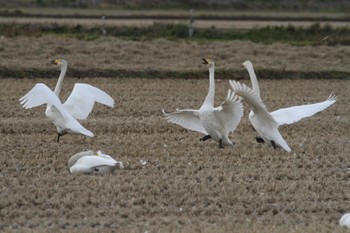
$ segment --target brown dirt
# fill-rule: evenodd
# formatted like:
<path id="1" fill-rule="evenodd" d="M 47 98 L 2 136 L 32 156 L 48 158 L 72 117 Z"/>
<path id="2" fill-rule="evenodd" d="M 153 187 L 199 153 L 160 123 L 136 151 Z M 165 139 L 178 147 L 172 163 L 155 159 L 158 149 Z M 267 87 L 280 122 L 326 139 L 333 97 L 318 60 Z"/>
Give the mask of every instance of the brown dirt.
<path id="1" fill-rule="evenodd" d="M 0 38 L 0 50 L 2 58 L 0 62 L 0 68 L 8 68 L 13 70 L 33 68 L 38 69 L 58 69 L 50 64 L 51 59 L 62 58 L 67 60 L 70 68 L 79 69 L 108 69 L 178 71 L 202 70 L 201 57 L 209 57 L 215 59 L 217 70 L 224 69 L 240 70 L 243 61 L 250 59 L 257 69 L 261 68 L 296 71 L 316 71 L 333 70 L 350 72 L 350 46 L 305 46 L 301 47 L 284 44 L 277 44 L 267 45 L 243 41 L 211 42 L 183 40 L 172 41 L 161 39 L 149 41 L 127 41 L 109 37 L 91 41 L 85 41 L 64 37 L 45 36 L 40 38 L 30 37 Z"/>
<path id="2" fill-rule="evenodd" d="M 270 110 L 282 107 L 322 101 L 331 93 L 338 94 L 339 100 L 335 105 L 311 118 L 290 126 L 281 126 L 281 131 L 293 151 L 289 153 L 256 143 L 254 139 L 256 135 L 250 126 L 246 115 L 231 138 L 236 144 L 234 148 L 219 149 L 214 141 L 199 142 L 200 134 L 187 131 L 162 119 L 161 109 L 171 111 L 177 108 L 198 108 L 204 99 L 208 86 L 208 79 L 173 80 L 169 77 L 157 77 L 153 79 L 87 78 L 72 78 L 68 70 L 61 99 L 66 99 L 75 82 L 86 82 L 101 88 L 111 94 L 116 101 L 115 110 L 97 104 L 88 120 L 82 123 L 96 135 L 92 139 L 74 135 L 62 136 L 60 145 L 55 142 L 56 136 L 55 128 L 44 116 L 44 106 L 25 111 L 18 103 L 18 99 L 33 87 L 35 83 L 42 82 L 54 87 L 57 79 L 0 79 L 0 149 L 3 153 L 0 157 L 0 232 L 56 232 L 60 231 L 77 232 L 253 232 L 346 232 L 338 224 L 339 217 L 349 210 L 349 173 L 346 167 L 350 164 L 349 153 L 349 80 L 260 80 L 262 96 Z M 156 40 L 139 42 L 105 38 L 90 42 L 62 37 L 45 36 L 38 38 L 0 38 L 0 67 L 14 70 L 37 68 L 58 70 L 48 62 L 55 58 L 66 58 L 70 68 L 80 69 L 179 70 L 206 70 L 201 63 L 201 57 L 214 57 L 218 69 L 238 68 L 245 59 L 251 59 L 257 67 L 283 70 L 310 71 L 329 70 L 350 71 L 349 61 L 350 51 L 348 46 L 331 46 L 297 47 L 282 44 L 266 45 L 238 41 L 224 42 L 205 42 Z M 113 175 L 97 176 L 71 175 L 66 164 L 71 155 L 88 149 L 101 150 L 124 162 L 125 169 L 116 171 Z M 217 80 L 217 105 L 224 99 L 228 87 L 228 80 Z M 144 167 L 140 163 L 140 159 L 148 161 Z"/>
<path id="3" fill-rule="evenodd" d="M 161 108 L 169 111 L 179 108 L 198 108 L 206 95 L 208 80 L 137 79 L 100 78 L 80 79 L 70 78 L 68 72 L 61 99 L 66 98 L 75 82 L 85 82 L 100 87 L 112 95 L 116 101 L 115 109 L 97 105 L 84 125 L 96 134 L 92 139 L 74 135 L 63 136 L 59 144 L 55 143 L 56 133 L 54 128 L 44 115 L 44 106 L 24 111 L 17 100 L 38 82 L 44 82 L 51 87 L 55 86 L 56 79 L 0 79 L 0 134 L 0 154 L 0 231 L 5 232 L 113 232 L 321 232 L 347 232 L 337 224 L 342 214 L 349 211 L 349 182 L 350 174 L 347 167 L 350 163 L 349 126 L 349 81 L 335 80 L 261 80 L 262 97 L 270 109 L 313 102 L 322 101 L 332 92 L 338 95 L 339 99 L 335 105 L 315 116 L 293 125 L 281 127 L 281 132 L 292 149 L 291 153 L 275 150 L 270 146 L 256 143 L 254 139 L 256 135 L 249 124 L 246 115 L 231 138 L 236 144 L 234 148 L 219 149 L 214 141 L 199 142 L 200 134 L 187 131 L 162 119 Z M 71 155 L 89 149 L 101 150 L 124 162 L 125 168 L 110 175 L 101 176 L 71 175 L 66 163 Z M 54 55 L 34 55 L 29 52 L 35 50 L 35 46 L 20 56 L 19 61 L 27 61 L 32 66 Z M 217 80 L 217 103 L 224 99 L 228 86 L 228 80 Z M 85 59 L 77 59 L 77 54 L 69 54 L 69 60 L 83 66 Z M 173 56 L 176 65 L 185 67 L 185 61 Z M 56 41 L 41 46 L 56 48 Z M 99 65 L 101 54 L 92 53 Z M 148 161 L 144 167 L 140 163 L 140 159 Z M 62 44 L 69 44 L 69 40 L 63 40 Z M 199 56 L 188 52 L 190 57 Z M 126 43 L 121 40 L 114 43 Z"/>

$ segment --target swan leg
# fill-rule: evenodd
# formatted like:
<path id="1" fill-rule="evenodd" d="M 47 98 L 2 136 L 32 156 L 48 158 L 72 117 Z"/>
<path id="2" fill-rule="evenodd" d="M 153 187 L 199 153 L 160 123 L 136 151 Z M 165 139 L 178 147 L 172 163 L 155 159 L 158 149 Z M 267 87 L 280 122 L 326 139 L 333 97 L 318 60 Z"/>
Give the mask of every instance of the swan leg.
<path id="1" fill-rule="evenodd" d="M 275 142 L 276 141 L 271 140 L 271 143 L 274 149 L 276 149 L 277 148 Z"/>
<path id="2" fill-rule="evenodd" d="M 259 137 L 256 137 L 256 141 L 259 143 L 264 143 L 265 142 L 263 138 Z"/>
<path id="3" fill-rule="evenodd" d="M 58 134 L 57 139 L 57 143 L 59 143 L 59 140 L 62 135 L 63 134 L 58 133 L 57 136 Z"/>
<path id="4" fill-rule="evenodd" d="M 57 143 L 59 143 L 59 141 L 60 137 L 68 133 L 64 132 L 61 132 L 63 133 L 57 133 L 58 137 L 57 135 Z"/>
<path id="5" fill-rule="evenodd" d="M 222 138 L 221 140 L 220 138 L 219 143 L 219 148 L 223 148 Z"/>
<path id="6" fill-rule="evenodd" d="M 204 137 L 200 138 L 200 141 L 205 141 L 211 138 L 211 136 L 209 135 L 205 135 Z"/>

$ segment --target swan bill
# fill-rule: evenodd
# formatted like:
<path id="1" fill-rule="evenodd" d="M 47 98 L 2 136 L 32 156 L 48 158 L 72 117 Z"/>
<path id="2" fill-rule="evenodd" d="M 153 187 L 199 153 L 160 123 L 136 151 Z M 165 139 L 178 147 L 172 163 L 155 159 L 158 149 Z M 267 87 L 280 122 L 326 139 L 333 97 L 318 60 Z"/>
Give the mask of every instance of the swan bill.
<path id="1" fill-rule="evenodd" d="M 55 59 L 57 60 L 52 60 L 51 63 L 52 64 L 58 65 L 60 63 L 60 59 Z"/>
<path id="2" fill-rule="evenodd" d="M 208 59 L 202 58 L 203 62 L 203 64 L 208 64 L 209 63 Z"/>

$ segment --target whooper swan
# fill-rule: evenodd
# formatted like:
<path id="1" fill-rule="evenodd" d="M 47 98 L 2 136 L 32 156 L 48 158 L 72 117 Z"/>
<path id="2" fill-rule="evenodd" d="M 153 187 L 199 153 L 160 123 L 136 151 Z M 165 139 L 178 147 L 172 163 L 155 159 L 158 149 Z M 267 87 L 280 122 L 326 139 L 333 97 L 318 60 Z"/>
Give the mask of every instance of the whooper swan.
<path id="1" fill-rule="evenodd" d="M 59 78 L 54 91 L 53 91 L 43 83 L 38 83 L 25 95 L 20 99 L 20 103 L 26 109 L 32 108 L 43 104 L 47 105 L 45 113 L 47 117 L 51 120 L 56 127 L 58 135 L 57 142 L 59 142 L 60 136 L 69 133 L 81 134 L 90 137 L 94 137 L 93 133 L 83 127 L 77 120 L 81 120 L 86 119 L 93 108 L 95 101 L 114 108 L 114 99 L 101 90 L 88 84 L 76 83 L 72 92 L 64 104 L 61 103 L 59 96 L 64 78 L 67 68 L 67 63 L 64 59 L 59 59 L 51 62 L 61 67 L 61 70 Z"/>
<path id="2" fill-rule="evenodd" d="M 91 151 L 86 151 L 78 153 L 74 155 L 69 159 L 68 164 L 71 173 L 94 174 L 105 174 L 113 172 L 117 167 L 123 168 L 123 163 L 115 160 L 110 156 L 102 153 L 101 151 L 93 152 L 95 151 L 89 150 Z"/>
<path id="3" fill-rule="evenodd" d="M 284 108 L 269 113 L 260 96 L 260 92 L 256 76 L 251 61 L 247 61 L 243 63 L 243 67 L 247 69 L 252 83 L 253 90 L 245 85 L 235 81 L 229 81 L 232 89 L 238 95 L 244 98 L 245 101 L 253 108 L 249 114 L 249 119 L 251 123 L 260 136 L 256 138 L 256 142 L 262 143 L 266 141 L 271 143 L 274 149 L 279 146 L 288 152 L 292 151 L 277 129 L 279 126 L 285 124 L 292 124 L 304 118 L 309 117 L 325 109 L 336 102 L 336 96 L 333 95 L 329 96 L 327 100 L 318 103 Z"/>
<path id="4" fill-rule="evenodd" d="M 204 102 L 199 110 L 187 109 L 177 110 L 171 113 L 165 113 L 163 109 L 165 119 L 169 122 L 177 124 L 187 129 L 199 132 L 206 135 L 199 140 L 204 141 L 211 138 L 218 142 L 221 149 L 223 145 L 232 146 L 233 145 L 228 136 L 229 133 L 234 131 L 237 126 L 238 125 L 243 114 L 243 108 L 239 98 L 234 93 L 229 90 L 225 101 L 218 107 L 214 108 L 215 85 L 214 74 L 215 65 L 213 60 L 209 59 L 203 59 L 203 63 L 209 65 L 209 90 Z"/>

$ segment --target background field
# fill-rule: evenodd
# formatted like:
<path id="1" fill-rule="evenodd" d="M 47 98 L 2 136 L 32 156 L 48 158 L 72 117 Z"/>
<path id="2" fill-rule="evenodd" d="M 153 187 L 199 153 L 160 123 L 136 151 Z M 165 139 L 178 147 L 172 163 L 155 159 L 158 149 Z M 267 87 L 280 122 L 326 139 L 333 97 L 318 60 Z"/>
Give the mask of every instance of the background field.
<path id="1" fill-rule="evenodd" d="M 337 224 L 343 214 L 350 211 L 349 169 L 350 160 L 349 123 L 350 111 L 349 72 L 350 50 L 346 25 L 338 29 L 334 25 L 324 35 L 321 29 L 316 36 L 306 38 L 297 46 L 290 41 L 278 41 L 277 37 L 268 43 L 243 39 L 201 38 L 180 38 L 175 35 L 164 37 L 153 31 L 154 38 L 146 37 L 132 38 L 141 26 L 136 22 L 134 26 L 115 19 L 115 23 L 128 29 L 128 37 L 98 34 L 91 39 L 88 27 L 101 29 L 98 25 L 84 24 L 73 18 L 52 22 L 42 18 L 30 24 L 31 34 L 21 28 L 27 18 L 20 17 L 21 22 L 0 18 L 0 149 L 3 153 L 0 157 L 0 231 L 5 232 L 219 232 L 348 232 Z M 249 109 L 245 105 L 245 114 L 238 128 L 230 137 L 236 143 L 233 148 L 220 149 L 214 141 L 199 142 L 201 135 L 168 123 L 162 117 L 161 110 L 172 111 L 178 108 L 200 108 L 208 89 L 208 70 L 201 62 L 202 57 L 214 58 L 216 65 L 216 106 L 224 100 L 228 87 L 228 79 L 238 79 L 249 85 L 248 73 L 241 69 L 241 63 L 248 59 L 254 63 L 259 78 L 262 96 L 269 110 L 322 101 L 332 93 L 338 96 L 337 103 L 319 114 L 292 125 L 279 128 L 292 150 L 291 154 L 254 141 L 256 134 L 250 125 L 247 116 Z M 67 59 L 69 66 L 60 98 L 65 101 L 76 82 L 89 83 L 110 93 L 117 103 L 114 110 L 98 104 L 83 125 L 95 134 L 94 139 L 75 135 L 64 135 L 58 145 L 54 126 L 46 119 L 44 106 L 29 110 L 23 109 L 17 100 L 40 81 L 54 88 L 60 71 L 49 62 L 57 58 Z M 88 149 L 101 150 L 124 163 L 125 168 L 105 176 L 71 175 L 67 165 L 68 159 L 75 153 Z M 46 32 L 45 28 L 53 24 L 65 29 L 82 25 L 79 30 Z M 306 24 L 304 34 L 312 36 L 312 28 Z M 220 34 L 230 27 L 218 27 Z M 237 27 L 239 32 L 253 28 Z M 219 20 L 233 25 L 232 20 Z M 272 34 L 281 33 L 276 29 L 272 29 Z M 147 161 L 146 165 L 141 165 L 140 160 Z M 148 30 L 154 30 L 153 22 Z M 203 30 L 212 28 L 208 24 Z M 169 23 L 176 28 L 176 22 Z"/>

